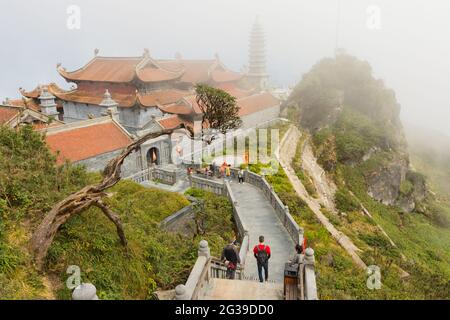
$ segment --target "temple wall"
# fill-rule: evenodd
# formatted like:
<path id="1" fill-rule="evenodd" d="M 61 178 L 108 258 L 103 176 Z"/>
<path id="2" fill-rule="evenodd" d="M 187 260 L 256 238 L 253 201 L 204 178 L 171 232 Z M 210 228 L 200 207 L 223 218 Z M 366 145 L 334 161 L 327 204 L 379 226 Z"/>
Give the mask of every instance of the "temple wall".
<path id="1" fill-rule="evenodd" d="M 246 129 L 258 126 L 264 123 L 265 122 L 273 120 L 279 117 L 280 111 L 280 105 L 277 105 L 272 107 L 241 117 L 243 123 L 242 124 L 242 128 Z"/>
<path id="2" fill-rule="evenodd" d="M 99 117 L 104 116 L 106 112 L 106 108 L 95 105 L 86 104 L 71 102 L 64 102 L 63 106 L 64 110 L 64 122 L 72 122 L 76 121 L 89 119 L 89 113 L 95 117 Z"/>
<path id="3" fill-rule="evenodd" d="M 120 154 L 122 150 L 117 150 L 112 152 L 102 154 L 94 157 L 76 162 L 74 164 L 81 164 L 86 166 L 87 170 L 91 172 L 95 172 L 102 171 L 109 161 L 114 158 Z M 122 167 L 122 177 L 126 177 L 138 172 L 142 170 L 141 165 L 140 153 L 132 153 L 126 158 Z"/>
<path id="4" fill-rule="evenodd" d="M 155 108 L 119 108 L 120 116 L 119 114 L 120 123 L 127 129 L 131 131 L 135 131 L 143 128 L 146 124 L 152 120 L 152 116 L 155 116 L 157 118 L 162 116 L 162 112 L 158 108 L 154 107 Z"/>

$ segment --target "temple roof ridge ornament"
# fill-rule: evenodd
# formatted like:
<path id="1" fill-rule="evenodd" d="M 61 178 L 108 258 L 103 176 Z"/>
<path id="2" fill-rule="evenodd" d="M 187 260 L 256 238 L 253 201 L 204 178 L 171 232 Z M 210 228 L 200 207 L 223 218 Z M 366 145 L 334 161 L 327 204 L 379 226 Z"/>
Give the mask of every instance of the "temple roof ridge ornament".
<path id="1" fill-rule="evenodd" d="M 100 104 L 100 106 L 107 107 L 117 107 L 118 105 L 118 103 L 114 100 L 113 100 L 111 95 L 108 89 L 106 89 L 104 95 L 103 99 Z"/>

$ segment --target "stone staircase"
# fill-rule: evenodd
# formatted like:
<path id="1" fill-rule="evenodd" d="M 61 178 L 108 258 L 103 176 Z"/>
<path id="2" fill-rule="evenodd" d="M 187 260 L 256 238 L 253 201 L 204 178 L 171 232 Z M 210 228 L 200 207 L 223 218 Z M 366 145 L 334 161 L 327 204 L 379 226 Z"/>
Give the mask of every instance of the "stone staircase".
<path id="1" fill-rule="evenodd" d="M 220 279 L 216 278 L 209 281 L 204 293 L 199 296 L 199 300 L 283 300 L 283 284 L 271 282 L 261 283 L 257 281 L 243 280 L 234 280 Z"/>

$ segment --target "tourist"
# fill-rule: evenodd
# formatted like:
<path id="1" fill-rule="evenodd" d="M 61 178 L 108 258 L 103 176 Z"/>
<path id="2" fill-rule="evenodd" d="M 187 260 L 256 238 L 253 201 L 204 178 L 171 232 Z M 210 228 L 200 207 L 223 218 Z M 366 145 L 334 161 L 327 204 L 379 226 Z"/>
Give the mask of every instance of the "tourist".
<path id="1" fill-rule="evenodd" d="M 225 168 L 226 179 L 231 182 L 231 165 L 227 165 Z"/>
<path id="2" fill-rule="evenodd" d="M 226 276 L 227 279 L 235 279 L 235 275 L 237 267 L 237 266 L 240 262 L 240 259 L 239 254 L 237 248 L 237 242 L 233 239 L 230 244 L 225 247 L 222 252 L 221 260 L 224 261 L 227 267 Z"/>
<path id="3" fill-rule="evenodd" d="M 271 256 L 271 251 L 269 246 L 265 245 L 264 240 L 264 236 L 261 235 L 259 238 L 259 244 L 255 246 L 253 250 L 254 256 L 257 260 L 257 264 L 258 274 L 260 282 L 263 282 L 268 280 L 268 263 Z M 263 277 L 263 268 L 264 270 L 265 277 Z"/>
<path id="4" fill-rule="evenodd" d="M 241 184 L 243 184 L 244 180 L 244 170 L 241 168 L 238 172 L 238 182 Z"/>

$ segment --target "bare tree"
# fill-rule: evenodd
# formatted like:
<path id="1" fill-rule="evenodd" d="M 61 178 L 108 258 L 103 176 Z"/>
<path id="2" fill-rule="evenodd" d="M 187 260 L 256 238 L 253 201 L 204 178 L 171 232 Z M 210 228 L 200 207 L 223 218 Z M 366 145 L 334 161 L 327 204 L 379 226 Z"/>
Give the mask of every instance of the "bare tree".
<path id="1" fill-rule="evenodd" d="M 158 136 L 171 134 L 176 130 L 182 128 L 187 128 L 183 124 L 176 128 L 155 133 L 150 133 L 133 142 L 125 148 L 121 154 L 109 162 L 105 168 L 103 174 L 103 180 L 97 184 L 89 185 L 74 193 L 57 203 L 45 217 L 32 236 L 31 241 L 31 250 L 34 256 L 37 267 L 41 269 L 48 251 L 59 228 L 73 216 L 79 214 L 92 206 L 98 207 L 115 225 L 122 245 L 126 248 L 127 242 L 121 221 L 119 216 L 106 206 L 102 200 L 106 195 L 105 191 L 112 187 L 120 181 L 122 165 L 126 157 L 141 146 L 145 142 Z"/>

